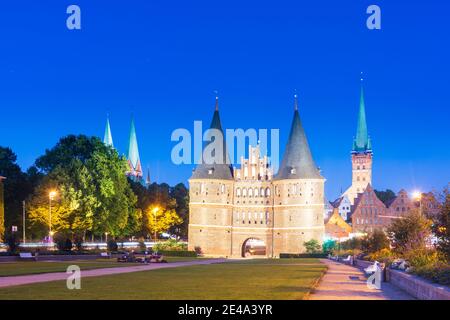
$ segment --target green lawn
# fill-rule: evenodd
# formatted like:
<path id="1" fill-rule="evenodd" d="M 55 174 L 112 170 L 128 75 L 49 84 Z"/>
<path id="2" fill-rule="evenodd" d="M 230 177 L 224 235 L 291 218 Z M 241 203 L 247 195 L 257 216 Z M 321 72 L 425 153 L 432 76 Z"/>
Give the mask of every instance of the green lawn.
<path id="1" fill-rule="evenodd" d="M 126 263 L 118 263 L 116 259 L 99 259 L 95 260 L 82 260 L 59 262 L 48 262 L 40 261 L 36 262 L 32 261 L 26 261 L 6 263 L 0 263 L 0 277 L 11 276 L 15 276 L 33 274 L 51 273 L 58 272 L 65 272 L 70 265 L 78 265 L 83 270 L 88 270 L 104 268 L 123 267 L 139 265 L 142 264 Z M 167 257 L 165 258 L 169 263 L 174 262 L 191 261 L 196 258 L 172 257 Z"/>
<path id="2" fill-rule="evenodd" d="M 77 291 L 67 290 L 65 281 L 60 281 L 0 289 L 0 300 L 13 299 L 34 299 L 38 300 L 53 299 L 86 299 L 91 300 L 102 299 L 177 300 L 207 300 L 211 299 L 238 300 L 295 300 L 305 298 L 313 286 L 326 270 L 325 266 L 315 259 L 301 259 L 297 260 L 253 260 L 210 265 L 175 268 L 82 279 L 82 289 Z"/>

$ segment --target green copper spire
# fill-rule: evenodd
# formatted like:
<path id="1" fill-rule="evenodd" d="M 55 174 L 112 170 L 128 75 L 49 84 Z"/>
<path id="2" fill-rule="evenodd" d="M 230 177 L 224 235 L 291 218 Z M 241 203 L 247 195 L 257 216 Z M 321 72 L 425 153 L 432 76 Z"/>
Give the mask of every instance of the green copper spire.
<path id="1" fill-rule="evenodd" d="M 104 144 L 113 148 L 114 147 L 113 142 L 113 141 L 110 124 L 109 118 L 109 114 L 107 117 L 106 128 L 105 127 L 104 141 L 103 139 Z"/>
<path id="2" fill-rule="evenodd" d="M 134 118 L 132 118 L 131 123 L 130 135 L 129 139 L 128 160 L 130 168 L 130 170 L 129 175 L 134 177 L 138 180 L 142 178 L 143 174 L 141 165 L 136 132 Z"/>
<path id="3" fill-rule="evenodd" d="M 368 134 L 366 119 L 365 107 L 364 92 L 362 85 L 361 87 L 360 107 L 359 110 L 358 121 L 356 139 L 354 140 L 353 147 L 353 152 L 371 152 L 371 143 Z"/>

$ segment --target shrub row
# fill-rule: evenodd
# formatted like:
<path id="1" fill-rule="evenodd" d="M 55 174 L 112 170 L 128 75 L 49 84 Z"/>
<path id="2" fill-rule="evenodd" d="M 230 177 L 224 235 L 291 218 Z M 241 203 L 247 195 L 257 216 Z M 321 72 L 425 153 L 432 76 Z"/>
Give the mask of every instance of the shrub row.
<path id="1" fill-rule="evenodd" d="M 197 257 L 197 253 L 194 251 L 171 251 L 161 250 L 163 251 L 158 251 L 158 253 L 163 255 L 163 256 L 182 257 Z"/>
<path id="2" fill-rule="evenodd" d="M 280 253 L 280 259 L 289 259 L 308 258 L 326 258 L 327 256 L 328 255 L 324 253 L 308 254 L 309 253 L 301 254 L 286 254 L 282 253 L 281 255 Z"/>

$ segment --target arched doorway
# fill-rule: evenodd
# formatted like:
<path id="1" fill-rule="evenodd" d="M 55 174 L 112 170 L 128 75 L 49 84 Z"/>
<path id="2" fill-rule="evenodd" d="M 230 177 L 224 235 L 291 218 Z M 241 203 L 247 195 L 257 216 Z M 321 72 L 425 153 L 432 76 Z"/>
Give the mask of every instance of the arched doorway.
<path id="1" fill-rule="evenodd" d="M 242 257 L 245 258 L 254 258 L 261 257 L 259 258 L 266 257 L 266 255 L 267 251 L 265 242 L 259 239 L 255 238 L 250 238 L 245 241 L 244 242 L 242 248 Z"/>

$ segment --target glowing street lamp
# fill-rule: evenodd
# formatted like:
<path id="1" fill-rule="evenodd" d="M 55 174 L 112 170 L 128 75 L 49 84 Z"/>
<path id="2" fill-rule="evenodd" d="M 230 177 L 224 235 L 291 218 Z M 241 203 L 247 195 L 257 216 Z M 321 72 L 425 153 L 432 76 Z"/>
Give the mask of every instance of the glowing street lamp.
<path id="1" fill-rule="evenodd" d="M 419 202 L 419 212 L 421 216 L 422 214 L 422 193 L 419 191 L 414 191 L 412 194 L 412 196 L 415 201 Z"/>
<path id="2" fill-rule="evenodd" d="M 412 197 L 416 200 L 418 201 L 421 200 L 422 196 L 422 193 L 419 191 L 415 191 L 412 193 Z"/>
<path id="3" fill-rule="evenodd" d="M 49 235 L 50 237 L 49 242 L 53 243 L 53 237 L 54 233 L 52 230 L 52 202 L 56 196 L 57 194 L 57 192 L 53 190 L 49 192 Z"/>

